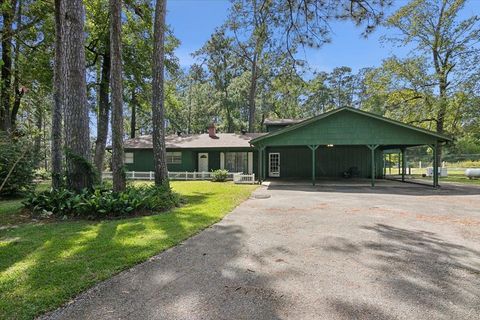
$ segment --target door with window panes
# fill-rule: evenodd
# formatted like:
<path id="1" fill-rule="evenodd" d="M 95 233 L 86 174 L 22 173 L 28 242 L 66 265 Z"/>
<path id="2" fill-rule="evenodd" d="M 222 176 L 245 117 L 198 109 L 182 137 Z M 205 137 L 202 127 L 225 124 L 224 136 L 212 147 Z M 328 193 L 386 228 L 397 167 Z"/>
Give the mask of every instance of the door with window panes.
<path id="1" fill-rule="evenodd" d="M 269 177 L 280 177 L 280 153 L 269 153 L 269 165 L 268 167 Z"/>

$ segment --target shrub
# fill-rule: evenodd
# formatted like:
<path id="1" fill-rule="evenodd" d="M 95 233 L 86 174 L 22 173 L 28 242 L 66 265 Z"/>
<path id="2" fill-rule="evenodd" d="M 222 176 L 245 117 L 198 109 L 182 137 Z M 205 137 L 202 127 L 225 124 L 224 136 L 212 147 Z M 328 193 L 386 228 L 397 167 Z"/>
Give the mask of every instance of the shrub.
<path id="1" fill-rule="evenodd" d="M 212 173 L 212 181 L 219 182 L 225 182 L 227 179 L 228 175 L 228 171 L 223 169 L 217 169 L 219 170 L 214 170 Z"/>
<path id="2" fill-rule="evenodd" d="M 28 196 L 24 202 L 24 206 L 37 216 L 44 217 L 69 218 L 69 217 L 78 218 L 94 219 L 122 217 L 144 214 L 148 212 L 158 212 L 166 210 L 180 204 L 180 197 L 169 188 L 152 186 L 148 187 L 128 187 L 124 192 L 114 192 L 104 187 L 97 187 L 91 190 L 84 190 L 78 193 L 64 189 L 47 191 L 35 194 L 34 192 Z"/>
<path id="3" fill-rule="evenodd" d="M 51 172 L 44 168 L 39 168 L 34 171 L 35 176 L 35 179 L 40 180 L 46 180 L 50 179 L 51 175 Z"/>
<path id="4" fill-rule="evenodd" d="M 28 142 L 23 139 L 17 138 L 12 138 L 5 135 L 0 135 L 0 186 L 3 185 L 0 189 L 0 196 L 8 196 L 21 194 L 32 189 L 35 172 L 35 167 L 37 159 L 34 149 Z"/>

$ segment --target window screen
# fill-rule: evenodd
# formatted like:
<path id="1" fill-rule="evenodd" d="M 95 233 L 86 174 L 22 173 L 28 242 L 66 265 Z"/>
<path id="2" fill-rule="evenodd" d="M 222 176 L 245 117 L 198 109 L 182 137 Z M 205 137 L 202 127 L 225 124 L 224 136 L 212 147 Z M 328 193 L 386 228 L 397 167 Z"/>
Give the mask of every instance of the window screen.
<path id="1" fill-rule="evenodd" d="M 167 164 L 181 164 L 182 162 L 182 153 L 180 152 L 167 152 Z"/>
<path id="2" fill-rule="evenodd" d="M 124 163 L 129 164 L 135 163 L 134 162 L 134 153 L 129 152 L 125 152 L 127 153 L 124 153 Z"/>

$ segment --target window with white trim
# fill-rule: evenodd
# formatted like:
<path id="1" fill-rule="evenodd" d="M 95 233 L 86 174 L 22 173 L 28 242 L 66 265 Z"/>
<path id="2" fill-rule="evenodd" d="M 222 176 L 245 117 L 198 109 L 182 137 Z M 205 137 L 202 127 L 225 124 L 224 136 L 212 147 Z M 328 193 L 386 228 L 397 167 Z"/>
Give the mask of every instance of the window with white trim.
<path id="1" fill-rule="evenodd" d="M 182 162 L 182 152 L 167 152 L 167 164 L 181 164 Z"/>
<path id="2" fill-rule="evenodd" d="M 124 155 L 124 163 L 126 164 L 130 164 L 134 163 L 134 153 L 130 152 L 125 152 Z"/>
<path id="3" fill-rule="evenodd" d="M 229 171 L 230 172 L 242 172 L 246 173 L 248 170 L 248 161 L 247 152 L 226 152 L 225 155 L 225 169 Z"/>

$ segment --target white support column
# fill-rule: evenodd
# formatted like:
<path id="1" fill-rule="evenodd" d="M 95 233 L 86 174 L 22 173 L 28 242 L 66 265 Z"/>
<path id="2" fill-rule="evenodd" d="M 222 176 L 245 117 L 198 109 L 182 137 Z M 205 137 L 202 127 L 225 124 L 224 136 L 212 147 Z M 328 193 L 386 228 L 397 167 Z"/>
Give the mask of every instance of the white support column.
<path id="1" fill-rule="evenodd" d="M 224 169 L 225 167 L 225 154 L 224 152 L 220 152 L 220 169 Z"/>
<path id="2" fill-rule="evenodd" d="M 248 152 L 248 174 L 252 174 L 253 172 L 253 152 Z"/>

